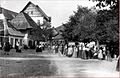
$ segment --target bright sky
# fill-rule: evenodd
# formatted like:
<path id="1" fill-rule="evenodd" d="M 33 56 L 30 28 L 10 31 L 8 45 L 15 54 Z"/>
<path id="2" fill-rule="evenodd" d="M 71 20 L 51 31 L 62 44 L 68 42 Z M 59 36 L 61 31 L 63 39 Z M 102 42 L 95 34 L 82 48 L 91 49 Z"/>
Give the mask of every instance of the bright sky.
<path id="1" fill-rule="evenodd" d="M 19 13 L 25 6 L 25 5 L 30 1 L 36 5 L 40 5 L 38 6 L 42 8 L 41 9 L 49 16 L 52 17 L 52 23 L 51 21 L 52 26 L 56 27 L 62 25 L 62 23 L 64 23 L 68 21 L 69 17 L 69 16 L 73 14 L 74 13 L 72 12 L 77 10 L 77 5 L 79 5 L 85 7 L 89 7 L 89 8 L 95 5 L 97 3 L 87 0 L 0 0 L 1 6 L 5 8 Z"/>

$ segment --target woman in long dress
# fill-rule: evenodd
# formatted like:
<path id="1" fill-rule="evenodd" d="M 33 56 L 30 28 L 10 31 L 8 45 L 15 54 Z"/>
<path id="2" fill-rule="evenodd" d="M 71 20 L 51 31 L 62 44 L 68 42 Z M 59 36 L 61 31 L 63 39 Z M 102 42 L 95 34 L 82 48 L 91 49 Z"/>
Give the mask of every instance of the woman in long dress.
<path id="1" fill-rule="evenodd" d="M 78 56 L 79 58 L 83 58 L 83 54 L 84 50 L 83 52 L 84 44 L 85 43 L 81 43 L 79 47 L 79 51 Z"/>
<path id="2" fill-rule="evenodd" d="M 98 57 L 101 61 L 103 59 L 103 55 L 101 47 L 98 54 Z"/>
<path id="3" fill-rule="evenodd" d="M 111 54 L 110 56 L 110 52 L 107 48 L 107 54 L 106 55 L 107 59 L 106 57 L 107 61 L 112 61 Z"/>
<path id="4" fill-rule="evenodd" d="M 87 59 L 87 55 L 86 57 L 87 51 L 85 46 L 83 46 L 82 53 L 82 59 Z"/>
<path id="5" fill-rule="evenodd" d="M 74 49 L 73 56 L 72 55 L 73 58 L 77 58 L 77 54 L 78 50 L 76 45 L 73 49 Z"/>
<path id="6" fill-rule="evenodd" d="M 73 49 L 72 46 L 70 46 L 68 47 L 68 51 L 67 55 L 68 57 L 72 57 L 73 53 Z"/>
<path id="7" fill-rule="evenodd" d="M 4 54 L 9 55 L 10 47 L 10 43 L 9 42 L 5 42 L 3 48 L 5 52 Z"/>

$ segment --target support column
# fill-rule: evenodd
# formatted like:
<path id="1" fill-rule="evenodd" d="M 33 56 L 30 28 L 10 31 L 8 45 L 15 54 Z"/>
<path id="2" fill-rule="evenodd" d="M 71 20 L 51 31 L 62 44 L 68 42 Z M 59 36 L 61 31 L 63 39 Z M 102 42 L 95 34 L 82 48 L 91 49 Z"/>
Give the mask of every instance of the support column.
<path id="1" fill-rule="evenodd" d="M 15 38 L 13 38 L 13 48 L 15 48 Z"/>

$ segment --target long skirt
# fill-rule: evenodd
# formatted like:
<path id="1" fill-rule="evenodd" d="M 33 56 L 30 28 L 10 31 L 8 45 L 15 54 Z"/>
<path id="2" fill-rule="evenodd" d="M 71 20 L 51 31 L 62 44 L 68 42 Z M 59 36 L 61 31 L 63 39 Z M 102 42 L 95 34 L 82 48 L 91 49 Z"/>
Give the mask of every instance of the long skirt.
<path id="1" fill-rule="evenodd" d="M 86 56 L 86 51 L 84 49 L 82 52 L 82 59 L 87 59 Z"/>
<path id="2" fill-rule="evenodd" d="M 106 60 L 107 58 L 107 61 L 112 61 L 111 55 L 109 54 L 107 54 L 106 58 L 107 56 Z"/>
<path id="3" fill-rule="evenodd" d="M 74 51 L 72 56 L 73 58 L 77 58 L 77 51 Z"/>
<path id="4" fill-rule="evenodd" d="M 21 50 L 20 46 L 17 46 L 16 48 L 16 52 L 21 52 Z"/>
<path id="5" fill-rule="evenodd" d="M 78 58 L 82 58 L 83 50 L 79 50 L 78 54 Z"/>
<path id="6" fill-rule="evenodd" d="M 36 52 L 42 52 L 42 48 L 36 48 Z"/>
<path id="7" fill-rule="evenodd" d="M 103 55 L 101 51 L 98 55 L 98 58 L 101 59 L 103 58 Z"/>

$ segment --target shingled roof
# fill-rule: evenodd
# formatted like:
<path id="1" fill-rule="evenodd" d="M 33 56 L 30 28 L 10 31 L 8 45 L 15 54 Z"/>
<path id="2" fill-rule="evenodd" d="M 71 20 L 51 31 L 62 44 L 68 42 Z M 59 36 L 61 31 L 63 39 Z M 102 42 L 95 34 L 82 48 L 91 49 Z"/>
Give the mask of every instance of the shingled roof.
<path id="1" fill-rule="evenodd" d="M 38 27 L 37 26 L 37 25 L 32 19 L 29 15 L 23 12 L 22 12 L 18 14 L 15 18 L 11 20 L 11 24 L 17 29 L 20 30 L 24 30 L 34 28 Z"/>
<path id="2" fill-rule="evenodd" d="M 23 34 L 15 29 L 10 22 L 6 21 L 7 29 L 5 31 L 6 32 L 5 35 L 7 36 L 8 35 L 20 37 L 24 37 L 24 34 Z M 1 29 L 0 33 L 3 33 L 4 32 L 4 29 Z M 3 24 L 4 25 L 2 21 L 1 24 Z"/>
<path id="3" fill-rule="evenodd" d="M 8 10 L 4 8 L 0 7 L 0 13 L 4 14 L 5 18 L 10 20 L 14 18 L 14 16 L 15 18 L 18 13 Z"/>

